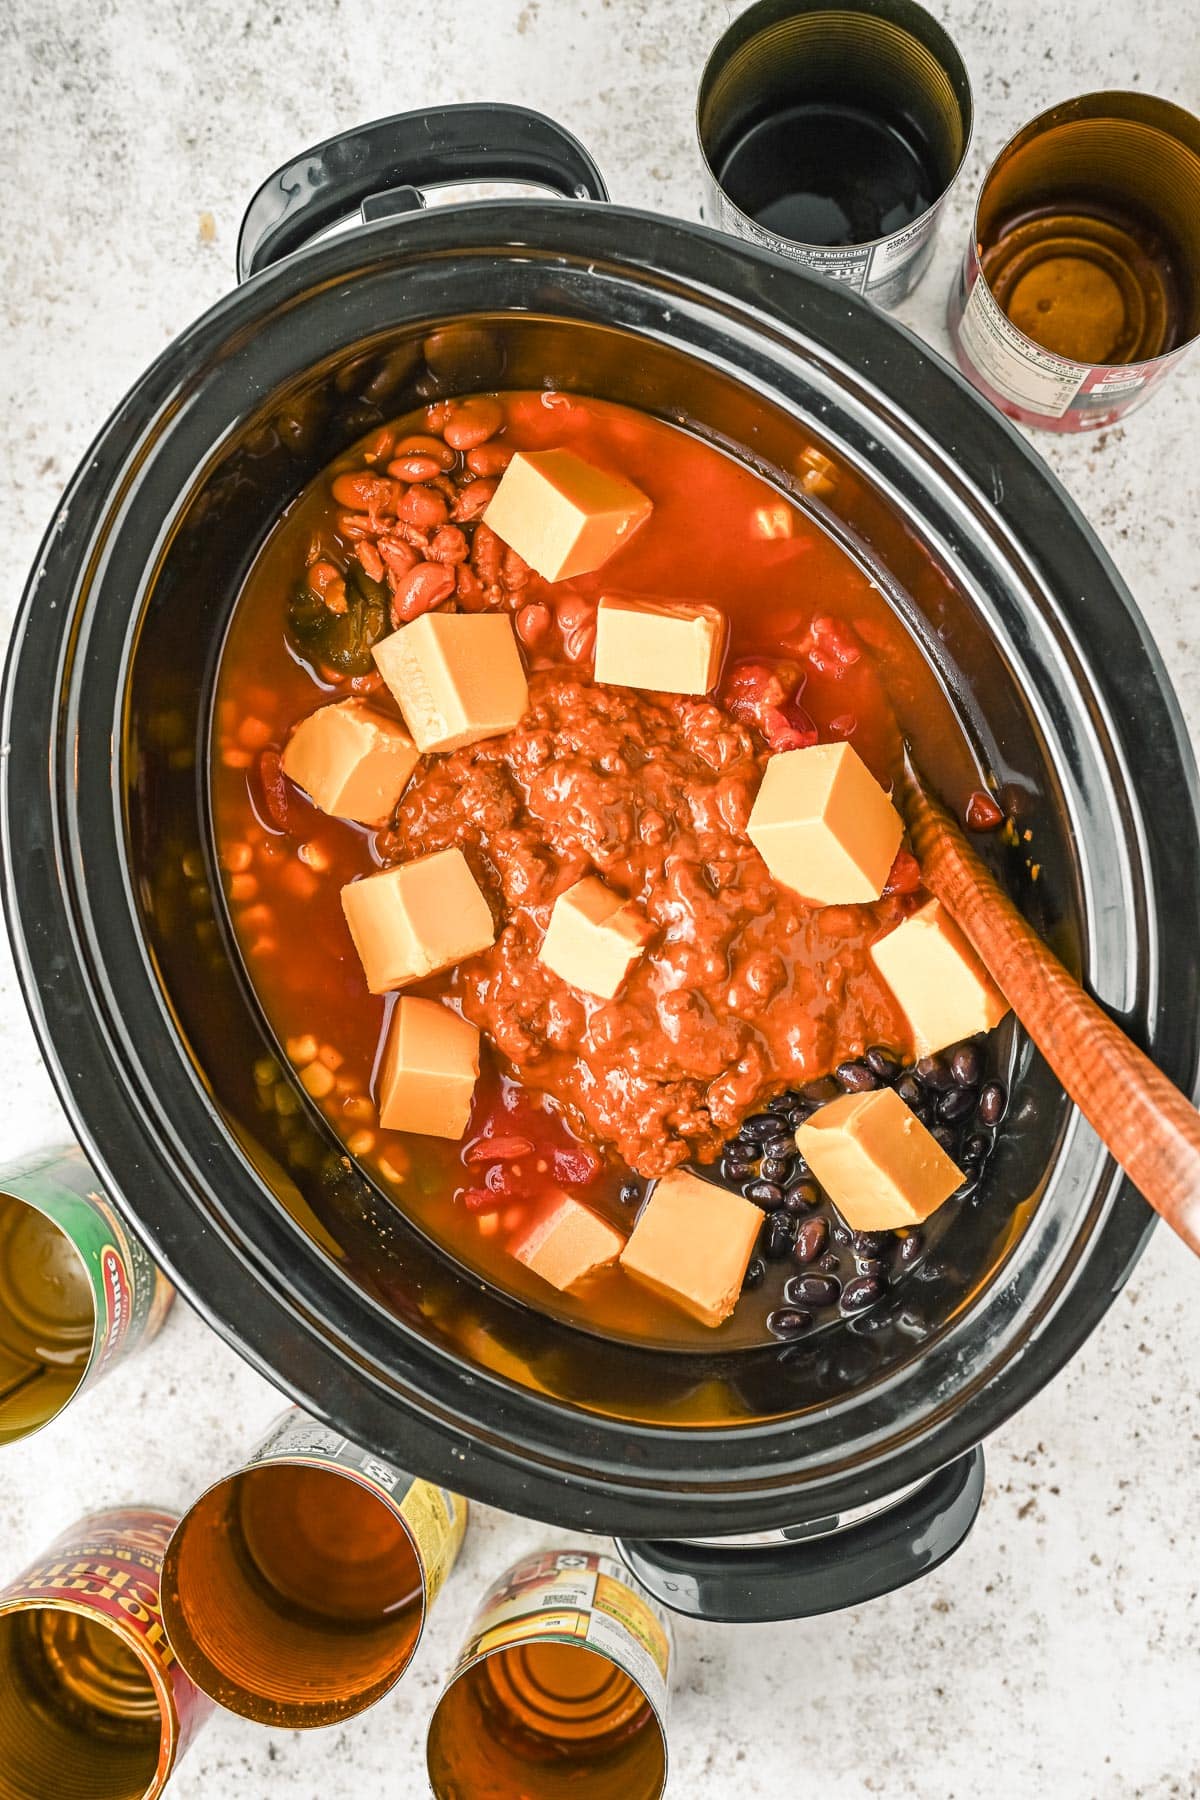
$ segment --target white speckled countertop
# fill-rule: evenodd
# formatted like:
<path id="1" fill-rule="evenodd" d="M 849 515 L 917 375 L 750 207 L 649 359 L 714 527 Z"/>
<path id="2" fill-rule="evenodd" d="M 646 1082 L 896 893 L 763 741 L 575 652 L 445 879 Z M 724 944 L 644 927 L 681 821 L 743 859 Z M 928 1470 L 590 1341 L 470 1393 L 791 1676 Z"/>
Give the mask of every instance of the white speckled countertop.
<path id="1" fill-rule="evenodd" d="M 1 615 L 7 632 L 24 574 L 59 491 L 98 425 L 148 360 L 231 283 L 234 236 L 248 192 L 283 157 L 350 123 L 425 103 L 487 98 L 526 102 L 558 114 L 594 152 L 617 200 L 693 217 L 700 192 L 690 120 L 704 52 L 737 7 L 710 0 L 462 0 L 449 7 L 384 7 L 367 0 L 7 0 L 0 12 L 0 137 L 5 175 L 0 376 Z M 965 1549 L 933 1577 L 874 1606 L 814 1622 L 753 1629 L 681 1626 L 671 1735 L 675 1800 L 813 1795 L 822 1800 L 1165 1800 L 1200 1794 L 1199 1363 L 1195 1320 L 1200 1281 L 1184 1250 L 1161 1230 L 1118 1303 L 1067 1372 L 991 1441 L 983 1515 Z M 122 1369 L 54 1430 L 0 1454 L 0 1580 L 85 1509 L 141 1497 L 184 1503 L 252 1446 L 278 1406 L 273 1392 L 181 1305 L 156 1349 Z M 945 220 L 935 264 L 901 316 L 943 351 L 942 310 L 982 168 L 1016 126 L 1052 101 L 1094 86 L 1136 86 L 1200 104 L 1200 40 L 1178 5 L 946 0 L 939 10 L 965 52 L 977 92 L 977 141 Z M 391 1698 L 359 1722 L 302 1738 L 219 1717 L 197 1744 L 170 1790 L 175 1800 L 339 1800 L 424 1794 L 424 1723 L 479 1588 L 518 1554 L 557 1537 L 543 1527 L 482 1509 L 410 1676 Z M 1091 518 L 1145 610 L 1194 728 L 1200 727 L 1200 456 L 1200 361 L 1194 361 L 1134 420 L 1097 438 L 1037 445 Z M 19 1152 L 63 1130 L 5 951 L 0 959 L 0 1155 Z"/>

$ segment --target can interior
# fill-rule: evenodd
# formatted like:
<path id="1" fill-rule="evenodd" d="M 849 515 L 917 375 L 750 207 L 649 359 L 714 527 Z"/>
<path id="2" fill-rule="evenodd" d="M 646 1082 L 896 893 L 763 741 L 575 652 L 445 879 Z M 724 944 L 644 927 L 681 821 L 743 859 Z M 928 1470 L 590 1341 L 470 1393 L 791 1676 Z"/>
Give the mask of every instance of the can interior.
<path id="1" fill-rule="evenodd" d="M 47 1424 L 64 1409 L 82 1385 L 95 1344 L 97 1322 L 93 1290 L 83 1258 L 65 1231 L 44 1213 L 15 1194 L 0 1192 L 0 1444 L 26 1436 Z"/>
<path id="2" fill-rule="evenodd" d="M 297 1085 L 303 1131 L 282 1142 L 274 1115 L 262 1111 L 252 1075 L 256 1060 L 277 1050 L 233 947 L 211 843 L 205 774 L 208 719 L 218 647 L 248 567 L 280 513 L 322 466 L 372 426 L 433 395 L 545 384 L 620 401 L 684 424 L 744 460 L 803 503 L 815 446 L 837 473 L 823 521 L 874 568 L 941 678 L 982 761 L 1020 802 L 1039 846 L 1037 878 L 1010 869 L 1025 913 L 1072 964 L 1080 958 L 1081 885 L 1068 810 L 1033 702 L 978 606 L 925 548 L 901 510 L 807 421 L 723 367 L 707 364 L 667 340 L 632 339 L 623 328 L 525 313 L 452 319 L 355 343 L 279 390 L 222 444 L 186 501 L 153 572 L 124 694 L 123 800 L 132 901 L 179 1060 L 154 1076 L 162 1091 L 201 1087 L 214 1130 L 225 1133 L 253 1177 L 245 1195 L 226 1201 L 219 1229 L 252 1246 L 258 1208 L 285 1215 L 361 1301 L 446 1354 L 497 1378 L 621 1418 L 665 1421 L 675 1426 L 794 1415 L 895 1373 L 974 1304 L 1016 1245 L 1067 1132 L 1069 1110 L 1060 1089 L 1026 1045 L 1014 1045 L 1009 1129 L 1000 1135 L 980 1204 L 961 1207 L 925 1280 L 869 1321 L 842 1324 L 791 1350 L 666 1351 L 604 1341 L 522 1305 L 470 1278 L 413 1228 L 342 1152 Z M 199 906 L 180 867 L 199 856 L 211 873 Z M 287 1289 L 286 1259 L 262 1278 Z"/>

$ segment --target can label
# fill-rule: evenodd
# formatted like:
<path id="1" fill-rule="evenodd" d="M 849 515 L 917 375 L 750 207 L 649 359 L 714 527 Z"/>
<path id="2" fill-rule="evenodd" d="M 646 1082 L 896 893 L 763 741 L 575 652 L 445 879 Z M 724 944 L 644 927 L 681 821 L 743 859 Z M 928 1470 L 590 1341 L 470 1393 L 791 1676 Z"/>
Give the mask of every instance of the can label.
<path id="1" fill-rule="evenodd" d="M 944 196 L 913 222 L 887 239 L 865 246 L 829 247 L 805 245 L 771 232 L 738 209 L 711 177 L 707 183 L 709 203 L 705 211 L 717 228 L 756 243 L 862 295 L 884 308 L 897 304 L 915 286 L 931 255 Z"/>
<path id="2" fill-rule="evenodd" d="M 160 1599 L 163 1558 L 178 1516 L 167 1511 L 131 1508 L 102 1512 L 83 1519 L 63 1533 L 36 1562 L 0 1593 L 0 1615 L 44 1606 L 72 1611 L 113 1626 L 150 1666 L 164 1715 L 153 1795 L 159 1794 L 189 1743 L 213 1710 L 213 1704 L 191 1681 L 176 1660 L 163 1628 Z"/>
<path id="3" fill-rule="evenodd" d="M 1065 421 L 1072 430 L 1103 427 L 1128 414 L 1144 401 L 1151 387 L 1175 365 L 1187 347 L 1141 364 L 1088 366 L 1054 355 L 1014 326 L 994 299 L 980 266 L 975 246 L 969 245 L 960 274 L 956 325 L 952 317 L 951 328 L 960 357 L 970 374 L 979 376 L 985 392 L 1005 409 L 1037 419 Z"/>
<path id="4" fill-rule="evenodd" d="M 93 1171 L 78 1147 L 65 1145 L 0 1169 L 0 1189 L 44 1214 L 68 1237 L 84 1264 L 93 1292 L 96 1322 L 90 1359 L 76 1392 L 102 1376 L 117 1358 L 150 1341 L 160 1329 L 174 1300 L 174 1291 L 102 1190 Z"/>
<path id="5" fill-rule="evenodd" d="M 290 1409 L 275 1423 L 264 1442 L 248 1460 L 247 1468 L 278 1461 L 302 1463 L 353 1478 L 388 1504 L 404 1524 L 412 1540 L 421 1567 L 427 1608 L 433 1604 L 456 1560 L 466 1531 L 469 1507 L 465 1498 L 406 1473 L 297 1409 Z"/>
<path id="6" fill-rule="evenodd" d="M 658 1720 L 665 1723 L 672 1638 L 667 1614 L 650 1597 L 632 1586 L 628 1570 L 611 1556 L 583 1551 L 539 1554 L 518 1564 L 491 1590 L 481 1606 L 450 1680 L 454 1680 L 475 1662 L 500 1649 L 526 1642 L 558 1641 L 599 1652 L 633 1680 L 649 1702 Z"/>

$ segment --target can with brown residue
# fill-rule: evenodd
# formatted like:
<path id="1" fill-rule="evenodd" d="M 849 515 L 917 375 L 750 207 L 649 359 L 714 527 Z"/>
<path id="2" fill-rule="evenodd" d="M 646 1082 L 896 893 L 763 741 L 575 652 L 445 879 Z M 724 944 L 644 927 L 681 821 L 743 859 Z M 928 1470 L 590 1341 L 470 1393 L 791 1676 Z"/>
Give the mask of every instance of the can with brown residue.
<path id="1" fill-rule="evenodd" d="M 227 1709 L 266 1724 L 290 1728 L 325 1726 L 366 1710 L 393 1687 L 410 1663 L 432 1604 L 456 1558 L 467 1526 L 467 1501 L 401 1470 L 296 1409 L 288 1410 L 242 1469 L 215 1484 L 188 1511 L 171 1539 L 164 1570 L 162 1612 L 172 1648 L 195 1683 Z"/>
<path id="2" fill-rule="evenodd" d="M 1035 117 L 1003 148 L 984 181 L 960 275 L 950 299 L 948 323 L 958 362 L 975 386 L 1005 413 L 1025 424 L 1067 433 L 1109 426 L 1141 405 L 1200 336 L 1200 119 L 1172 103 L 1144 93 L 1116 91 L 1083 95 Z"/>
<path id="3" fill-rule="evenodd" d="M 0 1168 L 0 1445 L 28 1436 L 58 1416 L 77 1395 L 158 1333 L 173 1300 L 172 1288 L 118 1214 L 80 1150 L 73 1145 L 44 1150 Z"/>
<path id="4" fill-rule="evenodd" d="M 514 1565 L 484 1597 L 432 1719 L 427 1744 L 428 1772 L 436 1800 L 608 1800 L 660 1800 L 667 1778 L 666 1718 L 672 1638 L 667 1616 L 614 1557 L 583 1549 L 535 1554 Z"/>
<path id="5" fill-rule="evenodd" d="M 212 1706 L 177 1664 L 164 1632 L 159 1604 L 162 1558 L 177 1515 L 156 1509 L 124 1508 L 92 1515 L 64 1532 L 36 1562 L 0 1593 L 0 1800 L 156 1800 Z"/>

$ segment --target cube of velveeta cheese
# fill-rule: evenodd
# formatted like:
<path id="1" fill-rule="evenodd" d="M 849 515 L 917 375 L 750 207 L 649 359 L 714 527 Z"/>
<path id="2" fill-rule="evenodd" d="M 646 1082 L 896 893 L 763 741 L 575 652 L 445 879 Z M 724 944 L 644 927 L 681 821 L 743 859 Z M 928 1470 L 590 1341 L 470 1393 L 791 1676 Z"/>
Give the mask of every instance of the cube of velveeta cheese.
<path id="1" fill-rule="evenodd" d="M 918 1055 L 927 1055 L 995 1026 L 1010 1010 L 1004 997 L 957 926 L 935 898 L 872 946 L 870 956 L 908 1018 Z"/>
<path id="2" fill-rule="evenodd" d="M 575 1292 L 590 1275 L 615 1263 L 626 1241 L 619 1231 L 573 1198 L 564 1194 L 546 1215 L 512 1246 L 512 1254 L 528 1268 L 561 1292 Z"/>
<path id="3" fill-rule="evenodd" d="M 420 757 L 408 732 L 398 723 L 355 697 L 322 707 L 298 723 L 282 755 L 282 770 L 325 813 L 367 825 L 379 825 L 389 818 Z"/>
<path id="4" fill-rule="evenodd" d="M 781 752 L 769 758 L 746 830 L 775 880 L 818 905 L 868 903 L 880 897 L 902 838 L 902 820 L 885 792 L 849 743 L 842 742 Z"/>
<path id="5" fill-rule="evenodd" d="M 621 1254 L 621 1267 L 645 1286 L 705 1325 L 716 1327 L 733 1312 L 763 1219 L 762 1210 L 733 1193 L 677 1169 L 656 1183 Z"/>
<path id="6" fill-rule="evenodd" d="M 378 1117 L 383 1128 L 459 1140 L 467 1130 L 479 1068 L 479 1029 L 436 1000 L 403 995 L 394 1003 L 378 1081 Z"/>
<path id="7" fill-rule="evenodd" d="M 373 655 L 420 752 L 446 752 L 513 729 L 529 706 L 527 682 L 509 615 L 502 613 L 474 614 L 426 613 L 375 644 Z"/>
<path id="8" fill-rule="evenodd" d="M 342 908 L 372 994 L 384 993 L 429 976 L 493 945 L 494 927 L 490 908 L 460 850 L 453 847 L 347 884 L 341 889 Z"/>
<path id="9" fill-rule="evenodd" d="M 725 639 L 726 620 L 719 608 L 699 602 L 653 602 L 617 596 L 602 596 L 597 609 L 594 676 L 597 682 L 679 694 L 700 695 L 708 693 L 717 681 Z"/>
<path id="10" fill-rule="evenodd" d="M 858 1231 L 888 1230 L 917 1224 L 931 1215 L 966 1179 L 938 1142 L 893 1089 L 844 1096 L 821 1107 L 796 1133 L 797 1147 L 851 1229 Z"/>
<path id="11" fill-rule="evenodd" d="M 518 453 L 512 458 L 483 517 L 486 524 L 545 580 L 556 581 L 588 573 L 605 563 L 652 511 L 651 499 L 627 481 L 597 468 L 567 449 Z"/>
<path id="12" fill-rule="evenodd" d="M 635 903 L 625 901 L 597 877 L 586 876 L 556 898 L 538 958 L 563 980 L 582 990 L 611 1000 L 615 996 L 655 930 Z"/>

